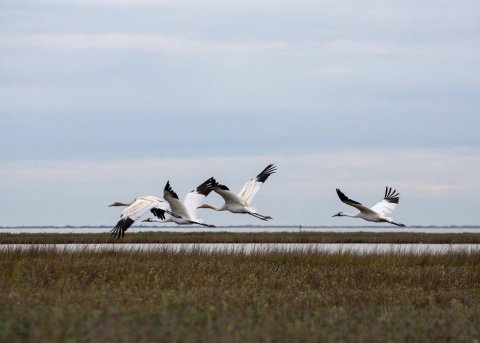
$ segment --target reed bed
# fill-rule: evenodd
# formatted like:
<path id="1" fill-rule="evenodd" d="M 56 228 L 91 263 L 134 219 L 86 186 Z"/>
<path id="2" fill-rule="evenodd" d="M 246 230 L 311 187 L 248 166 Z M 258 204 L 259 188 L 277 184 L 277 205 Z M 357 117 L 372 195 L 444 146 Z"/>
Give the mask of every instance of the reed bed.
<path id="1" fill-rule="evenodd" d="M 0 253 L 0 341 L 11 342 L 133 342 L 161 341 L 204 342 L 326 342 L 445 341 L 474 342 L 480 340 L 480 253 L 460 253 L 407 255 L 395 253 L 362 255 L 347 253 L 330 254 L 316 251 L 292 252 L 260 251 L 248 254 L 241 251 L 232 253 L 189 251 L 121 252 L 105 251 L 89 252 L 83 249 L 75 251 L 43 250 L 34 247 L 26 250 L 7 250 Z"/>
<path id="2" fill-rule="evenodd" d="M 451 244 L 456 243 L 471 244 L 480 243 L 480 229 L 478 233 L 424 233 L 394 232 L 390 233 L 354 232 L 303 232 L 247 233 L 211 232 L 183 233 L 161 232 L 127 232 L 126 236 L 119 240 L 110 236 L 108 232 L 103 233 L 83 234 L 47 233 L 43 234 L 35 233 L 22 233 L 18 234 L 0 233 L 0 244 L 57 244 L 80 243 L 92 244 L 99 243 L 438 243 Z"/>

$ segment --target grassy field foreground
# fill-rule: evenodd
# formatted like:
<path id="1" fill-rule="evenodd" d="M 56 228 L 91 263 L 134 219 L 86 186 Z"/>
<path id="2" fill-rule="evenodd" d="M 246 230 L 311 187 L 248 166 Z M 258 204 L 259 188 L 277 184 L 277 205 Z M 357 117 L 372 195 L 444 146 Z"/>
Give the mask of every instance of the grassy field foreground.
<path id="1" fill-rule="evenodd" d="M 477 342 L 480 338 L 480 253 L 453 253 L 438 255 L 366 255 L 310 253 L 260 253 L 249 255 L 239 253 L 101 252 L 92 253 L 79 251 L 73 253 L 31 250 L 23 252 L 13 250 L 0 252 L 0 342 L 99 342 L 192 341 L 212 342 L 299 341 L 311 342 L 328 341 L 382 342 L 387 341 L 438 341 Z"/>

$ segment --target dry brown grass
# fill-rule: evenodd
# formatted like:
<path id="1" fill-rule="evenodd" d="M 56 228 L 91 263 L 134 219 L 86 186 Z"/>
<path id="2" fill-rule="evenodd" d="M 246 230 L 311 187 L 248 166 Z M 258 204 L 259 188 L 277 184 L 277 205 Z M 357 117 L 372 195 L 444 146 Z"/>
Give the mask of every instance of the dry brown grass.
<path id="1" fill-rule="evenodd" d="M 200 232 L 194 233 L 148 232 L 131 233 L 127 231 L 126 237 L 119 240 L 110 236 L 108 232 L 89 234 L 59 234 L 55 233 L 35 234 L 26 233 L 16 234 L 0 233 L 0 244 L 25 243 L 130 243 L 480 243 L 480 233 L 435 233 L 422 233 L 394 232 L 390 233 L 354 232 L 339 233 L 335 232 L 309 232 L 295 233 L 289 232 L 267 233 L 263 232 L 257 233 Z"/>
<path id="2" fill-rule="evenodd" d="M 223 342 L 358 341 L 371 342 L 398 341 L 472 341 L 480 339 L 480 253 L 459 253 L 410 255 L 388 254 L 357 255 L 346 253 L 329 254 L 320 252 L 286 253 L 278 252 L 246 254 L 239 253 L 159 252 L 85 252 L 41 251 L 35 248 L 22 252 L 13 250 L 0 252 L 0 342 L 103 342 L 108 341 L 125 342 L 168 341 Z"/>

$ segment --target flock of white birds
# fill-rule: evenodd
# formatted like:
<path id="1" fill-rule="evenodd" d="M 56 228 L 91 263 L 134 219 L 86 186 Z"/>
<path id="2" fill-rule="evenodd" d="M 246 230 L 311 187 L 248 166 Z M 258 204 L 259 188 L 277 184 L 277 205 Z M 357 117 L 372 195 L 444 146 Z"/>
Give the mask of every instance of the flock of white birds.
<path id="1" fill-rule="evenodd" d="M 207 180 L 188 193 L 182 203 L 168 181 L 164 189 L 163 199 L 155 196 L 138 196 L 131 203 L 115 202 L 109 206 L 126 206 L 116 226 L 110 231 L 113 236 L 119 238 L 124 236 L 127 229 L 136 221 L 149 212 L 156 217 L 143 220 L 143 222 L 155 222 L 166 223 L 171 222 L 181 225 L 197 224 L 209 227 L 215 227 L 215 225 L 204 223 L 198 216 L 198 209 L 205 208 L 217 211 L 228 211 L 234 213 L 248 214 L 261 220 L 268 221 L 273 217 L 260 214 L 251 205 L 252 200 L 260 188 L 270 175 L 276 172 L 276 165 L 270 164 L 253 179 L 246 182 L 241 191 L 237 194 L 229 190 L 227 186 L 220 184 L 212 177 Z M 399 202 L 399 194 L 387 186 L 384 199 L 370 208 L 345 196 L 339 189 L 336 190 L 341 202 L 356 208 L 360 211 L 354 214 L 348 214 L 341 211 L 333 216 L 345 216 L 364 219 L 373 222 L 386 222 L 402 227 L 406 225 L 394 222 L 390 215 Z M 213 191 L 224 199 L 223 206 L 215 207 L 205 203 L 205 199 Z"/>

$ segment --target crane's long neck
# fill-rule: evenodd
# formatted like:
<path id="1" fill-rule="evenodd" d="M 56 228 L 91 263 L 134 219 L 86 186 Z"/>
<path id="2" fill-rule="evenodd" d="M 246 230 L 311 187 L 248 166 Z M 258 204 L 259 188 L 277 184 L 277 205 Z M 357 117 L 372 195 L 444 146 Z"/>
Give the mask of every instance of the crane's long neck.
<path id="1" fill-rule="evenodd" d="M 351 217 L 354 218 L 358 218 L 360 213 L 351 214 L 347 213 L 342 213 L 341 216 Z"/>
<path id="2" fill-rule="evenodd" d="M 226 210 L 226 206 L 225 204 L 219 207 L 218 208 L 208 204 L 204 204 L 198 207 L 199 208 L 206 208 L 211 209 L 217 211 L 224 211 Z"/>

